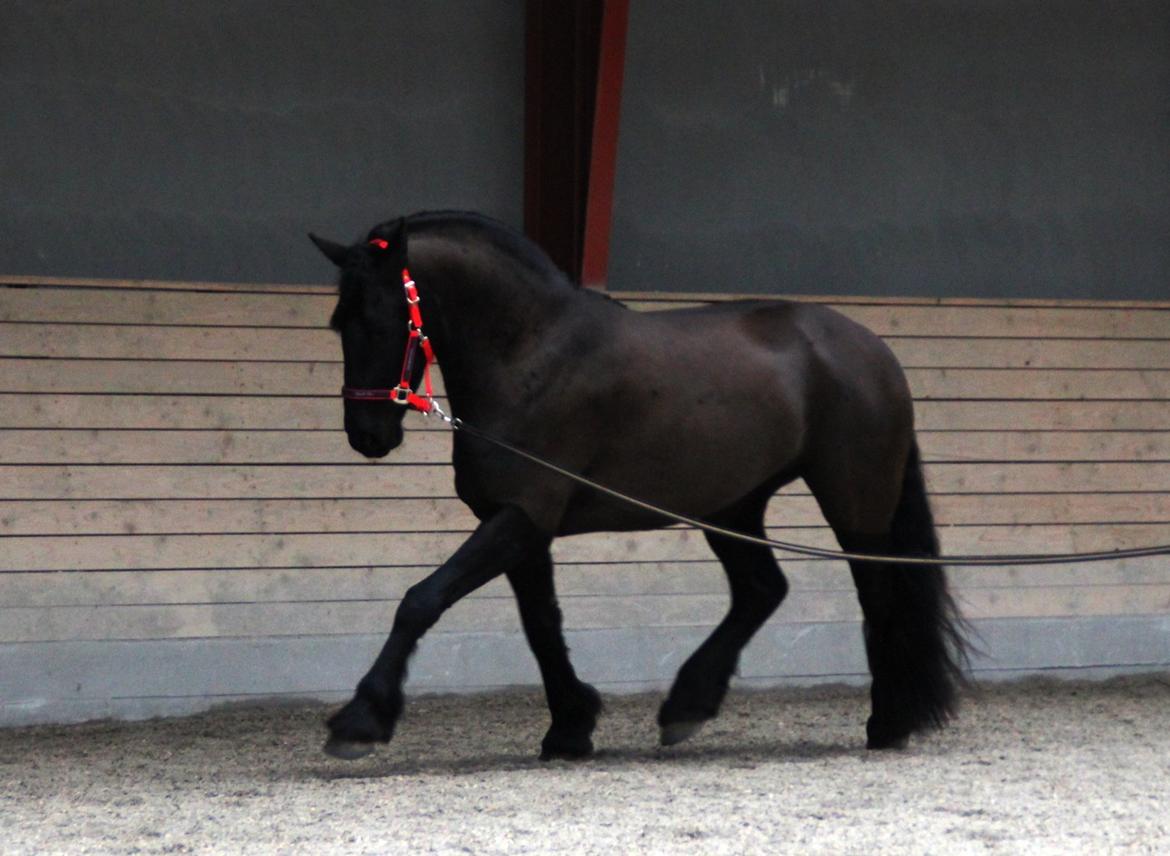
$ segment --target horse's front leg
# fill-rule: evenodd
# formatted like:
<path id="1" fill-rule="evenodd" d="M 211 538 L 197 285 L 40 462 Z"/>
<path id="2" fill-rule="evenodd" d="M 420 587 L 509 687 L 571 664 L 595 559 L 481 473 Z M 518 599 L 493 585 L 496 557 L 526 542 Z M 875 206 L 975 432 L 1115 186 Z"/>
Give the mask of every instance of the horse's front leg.
<path id="1" fill-rule="evenodd" d="M 571 664 L 562 629 L 562 615 L 556 599 L 551 556 L 546 550 L 508 572 L 508 578 L 516 597 L 523 627 L 541 672 L 552 721 L 541 745 L 541 759 L 567 758 L 573 759 L 586 757 L 594 752 L 591 736 L 602 707 L 601 698 L 595 689 L 578 678 Z"/>
<path id="2" fill-rule="evenodd" d="M 398 608 L 389 638 L 366 676 L 359 682 L 354 698 L 328 721 L 330 736 L 324 748 L 328 754 L 345 759 L 354 759 L 370 753 L 376 745 L 390 741 L 403 706 L 402 688 L 408 659 L 420 638 L 439 618 L 444 611 L 460 599 L 499 575 L 507 573 L 547 551 L 550 541 L 519 508 L 507 507 L 483 522 L 451 558 L 425 579 L 408 589 Z"/>

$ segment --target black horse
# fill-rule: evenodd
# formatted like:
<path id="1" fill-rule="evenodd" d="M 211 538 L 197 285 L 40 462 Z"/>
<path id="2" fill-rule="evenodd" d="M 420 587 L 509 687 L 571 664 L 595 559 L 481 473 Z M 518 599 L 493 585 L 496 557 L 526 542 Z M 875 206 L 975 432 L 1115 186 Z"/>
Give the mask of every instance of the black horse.
<path id="1" fill-rule="evenodd" d="M 681 311 L 637 312 L 592 291 L 575 287 L 537 246 L 500 223 L 470 213 L 436 212 L 387 221 L 351 247 L 310 236 L 340 271 L 339 299 L 331 324 L 341 335 L 346 382 L 345 427 L 352 448 L 371 458 L 383 457 L 402 442 L 405 409 L 385 400 L 407 396 L 392 389 L 401 379 L 416 387 L 423 375 L 423 360 L 402 361 L 420 318 L 440 363 L 451 410 L 471 427 L 661 507 L 761 537 L 767 501 L 784 484 L 803 477 L 844 549 L 907 556 L 940 555 L 914 436 L 911 394 L 895 358 L 877 335 L 823 306 L 778 301 L 732 302 Z M 658 528 L 669 521 L 579 485 L 467 432 L 455 432 L 453 457 L 456 491 L 481 522 L 469 539 L 431 575 L 407 591 L 397 611 L 389 639 L 350 702 L 329 720 L 328 753 L 356 758 L 391 738 L 403 707 L 402 682 L 415 644 L 449 606 L 495 577 L 507 576 L 546 688 L 552 724 L 542 742 L 542 758 L 586 756 L 602 702 L 596 690 L 578 678 L 569 660 L 554 588 L 551 539 L 574 533 Z M 944 724 L 954 711 L 964 652 L 959 618 L 941 569 L 856 562 L 850 565 L 864 615 L 864 639 L 872 681 L 867 747 L 900 748 L 914 731 Z M 731 596 L 730 612 L 681 669 L 658 715 L 664 745 L 684 740 L 718 712 L 742 648 L 785 598 L 787 582 L 768 548 L 709 534 L 708 542 L 727 573 Z M 403 292 L 407 252 L 418 291 Z"/>

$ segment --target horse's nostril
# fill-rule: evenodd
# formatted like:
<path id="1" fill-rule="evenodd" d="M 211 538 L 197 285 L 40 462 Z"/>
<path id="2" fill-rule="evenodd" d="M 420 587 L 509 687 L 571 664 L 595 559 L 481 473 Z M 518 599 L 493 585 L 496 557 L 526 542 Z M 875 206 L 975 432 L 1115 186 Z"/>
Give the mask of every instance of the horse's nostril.
<path id="1" fill-rule="evenodd" d="M 349 441 L 352 448 L 356 451 L 368 457 L 376 457 L 377 455 L 372 454 L 378 445 L 370 434 L 353 432 L 349 434 Z"/>
<path id="2" fill-rule="evenodd" d="M 401 443 L 401 432 L 385 435 L 373 432 L 350 431 L 348 435 L 349 443 L 354 450 L 371 459 L 384 457 Z"/>

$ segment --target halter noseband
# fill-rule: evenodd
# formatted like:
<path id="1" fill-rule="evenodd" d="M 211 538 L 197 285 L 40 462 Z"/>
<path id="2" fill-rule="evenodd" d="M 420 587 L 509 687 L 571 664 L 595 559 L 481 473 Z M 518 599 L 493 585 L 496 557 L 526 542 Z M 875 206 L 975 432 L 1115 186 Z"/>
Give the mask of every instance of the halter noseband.
<path id="1" fill-rule="evenodd" d="M 428 337 L 423 332 L 423 324 L 419 306 L 420 300 L 416 285 L 405 267 L 402 271 L 403 288 L 410 315 L 408 326 L 409 331 L 399 383 L 396 387 L 387 389 L 358 388 L 343 386 L 341 392 L 344 399 L 355 401 L 385 401 L 408 407 L 424 414 L 429 414 L 438 409 L 433 397 L 433 391 L 429 368 L 436 358 Z M 420 350 L 425 358 L 423 373 L 425 395 L 419 395 L 411 388 L 410 384 Z M 368 243 L 384 250 L 388 248 L 386 240 L 376 239 Z"/>

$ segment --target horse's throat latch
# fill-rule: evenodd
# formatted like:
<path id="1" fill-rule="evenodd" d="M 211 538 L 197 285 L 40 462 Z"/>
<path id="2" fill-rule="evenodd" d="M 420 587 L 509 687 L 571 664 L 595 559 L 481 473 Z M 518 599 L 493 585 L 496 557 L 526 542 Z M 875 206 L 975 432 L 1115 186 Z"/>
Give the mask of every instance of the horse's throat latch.
<path id="1" fill-rule="evenodd" d="M 423 322 L 420 309 L 420 299 L 416 285 L 411 277 L 408 269 L 404 268 L 402 274 L 404 292 L 410 316 L 408 322 L 408 333 L 399 384 L 395 388 L 384 389 L 357 388 L 343 385 L 341 393 L 344 399 L 358 401 L 385 401 L 404 406 L 428 415 L 434 412 L 444 415 L 434 400 L 430 369 L 435 357 L 430 341 L 423 331 Z M 425 361 L 423 368 L 424 395 L 420 395 L 412 389 L 411 382 L 420 353 Z M 386 241 L 375 240 L 370 242 L 382 249 L 387 247 Z"/>

